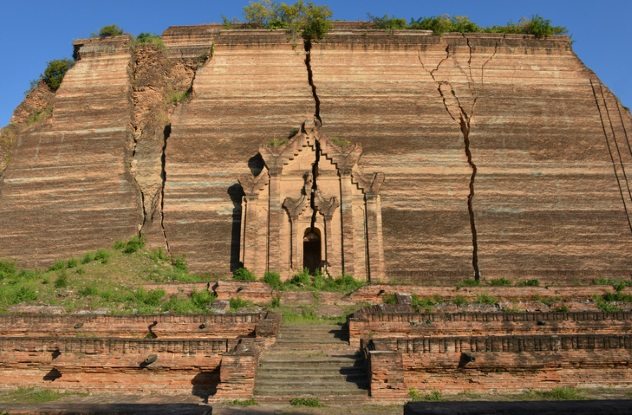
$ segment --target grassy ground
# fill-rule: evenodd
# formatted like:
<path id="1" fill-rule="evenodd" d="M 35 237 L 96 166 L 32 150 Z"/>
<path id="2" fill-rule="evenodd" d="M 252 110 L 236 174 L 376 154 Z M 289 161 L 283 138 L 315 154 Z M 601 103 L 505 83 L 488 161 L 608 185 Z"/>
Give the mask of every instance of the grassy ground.
<path id="1" fill-rule="evenodd" d="M 180 313 L 193 313 L 205 311 L 214 299 L 209 293 L 201 291 L 190 296 L 168 296 L 161 290 L 143 290 L 142 285 L 147 283 L 186 282 L 208 281 L 208 277 L 193 275 L 187 272 L 186 263 L 181 259 L 171 259 L 161 250 L 149 250 L 144 248 L 142 242 L 133 240 L 123 243 L 118 243 L 112 248 L 86 253 L 79 257 L 57 262 L 47 269 L 33 270 L 17 269 L 14 264 L 7 262 L 0 262 L 0 312 L 9 312 L 14 305 L 36 305 L 61 307 L 65 312 L 75 312 L 81 310 L 96 311 L 101 310 L 116 314 L 169 312 Z"/>
<path id="2" fill-rule="evenodd" d="M 33 403 L 33 404 L 50 402 L 73 396 L 85 396 L 85 394 L 69 393 L 52 390 L 36 388 L 19 388 L 14 390 L 0 391 L 0 403 L 6 404 L 17 403 Z"/>

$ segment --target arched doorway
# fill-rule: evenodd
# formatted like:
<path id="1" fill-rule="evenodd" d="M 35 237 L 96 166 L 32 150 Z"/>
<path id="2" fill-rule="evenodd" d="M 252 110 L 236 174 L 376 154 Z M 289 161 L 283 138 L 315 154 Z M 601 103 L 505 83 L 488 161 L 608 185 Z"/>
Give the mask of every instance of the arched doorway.
<path id="1" fill-rule="evenodd" d="M 303 243 L 303 267 L 308 269 L 310 274 L 313 275 L 320 270 L 321 260 L 321 240 L 320 231 L 315 228 L 307 228 L 304 234 Z"/>

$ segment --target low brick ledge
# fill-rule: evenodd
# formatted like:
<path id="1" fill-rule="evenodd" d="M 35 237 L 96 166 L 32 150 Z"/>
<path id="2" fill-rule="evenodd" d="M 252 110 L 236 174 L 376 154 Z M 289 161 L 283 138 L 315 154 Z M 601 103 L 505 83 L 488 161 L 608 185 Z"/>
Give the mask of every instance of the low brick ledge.
<path id="1" fill-rule="evenodd" d="M 582 334 L 578 335 L 542 335 L 520 336 L 440 336 L 434 337 L 400 338 L 393 339 L 385 338 L 370 340 L 366 347 L 370 351 L 391 351 L 407 353 L 438 353 L 461 352 L 508 352 L 512 353 L 550 351 L 595 350 L 602 350 L 619 349 L 632 350 L 632 335 L 601 335 Z"/>

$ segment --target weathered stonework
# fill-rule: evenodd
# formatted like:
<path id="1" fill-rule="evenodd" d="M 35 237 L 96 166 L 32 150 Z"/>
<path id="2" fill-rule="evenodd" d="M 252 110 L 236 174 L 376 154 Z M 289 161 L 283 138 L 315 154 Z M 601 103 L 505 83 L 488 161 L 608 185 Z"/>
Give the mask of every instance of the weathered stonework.
<path id="1" fill-rule="evenodd" d="M 285 279 L 307 268 L 311 272 L 321 271 L 332 276 L 347 274 L 372 281 L 384 281 L 384 268 L 379 190 L 385 177 L 380 173 L 369 175 L 363 173 L 358 165 L 362 149 L 345 141 L 337 145 L 320 132 L 320 122 L 316 119 L 314 123 L 305 122 L 297 133 L 286 142 L 268 144 L 260 147 L 259 152 L 264 164 L 263 170 L 239 179 L 245 195 L 242 206 L 241 259 L 243 265 L 259 276 L 268 271 L 280 272 Z"/>

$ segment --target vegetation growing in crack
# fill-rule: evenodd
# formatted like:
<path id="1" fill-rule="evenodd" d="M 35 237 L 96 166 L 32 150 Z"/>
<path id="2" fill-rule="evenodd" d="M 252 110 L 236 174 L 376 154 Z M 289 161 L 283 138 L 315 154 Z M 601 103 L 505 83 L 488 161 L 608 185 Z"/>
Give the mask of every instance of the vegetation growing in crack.
<path id="1" fill-rule="evenodd" d="M 60 86 L 67 71 L 73 67 L 75 61 L 68 59 L 59 59 L 57 60 L 53 60 L 49 62 L 43 74 L 42 78 L 47 85 L 51 91 L 55 92 Z"/>
<path id="2" fill-rule="evenodd" d="M 519 22 L 515 23 L 510 22 L 505 25 L 481 26 L 473 22 L 467 16 L 450 16 L 446 15 L 429 17 L 411 18 L 409 22 L 402 18 L 386 15 L 379 17 L 369 15 L 369 19 L 375 28 L 385 30 L 403 30 L 407 29 L 418 30 L 431 30 L 434 34 L 439 34 L 451 32 L 464 33 L 471 33 L 475 32 L 486 33 L 527 34 L 533 35 L 538 38 L 542 38 L 554 35 L 566 34 L 568 32 L 565 27 L 553 25 L 550 20 L 534 14 L 531 18 L 522 18 Z"/>
<path id="3" fill-rule="evenodd" d="M 144 32 L 138 35 L 134 40 L 132 45 L 135 47 L 142 45 L 150 45 L 158 49 L 163 50 L 165 49 L 165 46 L 161 36 L 152 33 Z"/>

